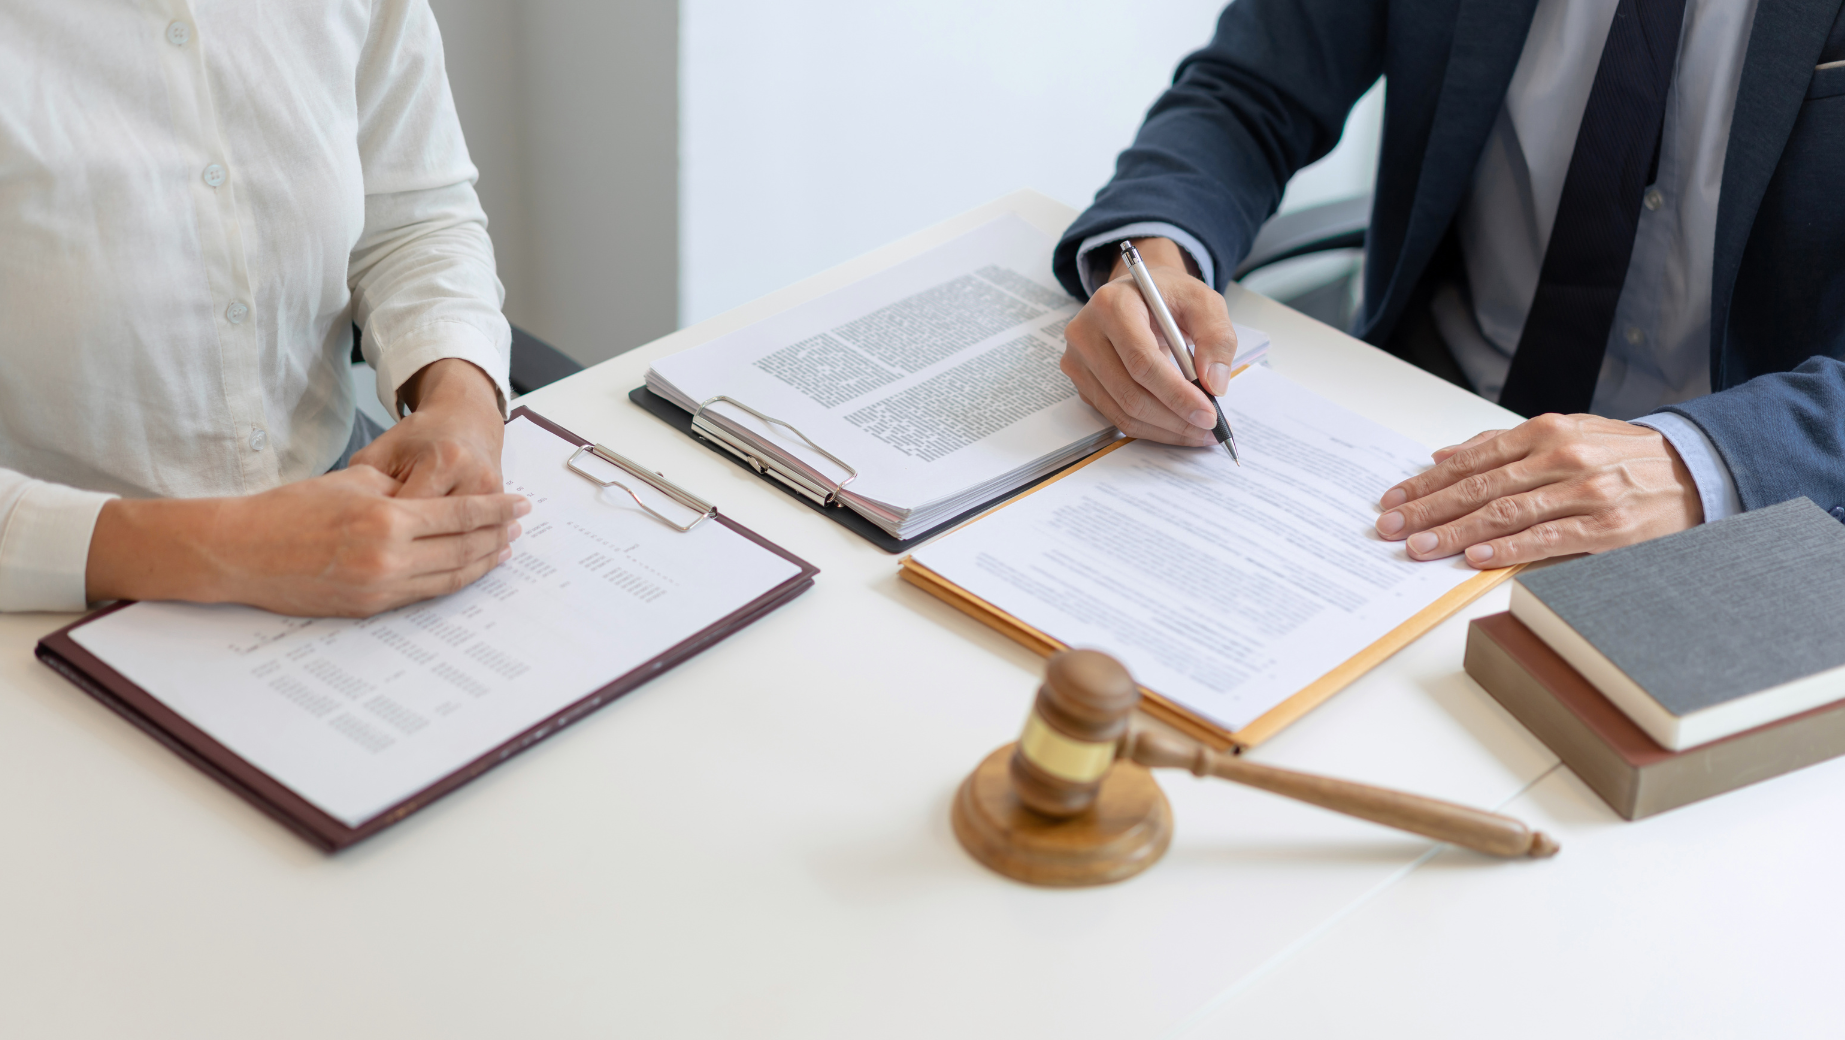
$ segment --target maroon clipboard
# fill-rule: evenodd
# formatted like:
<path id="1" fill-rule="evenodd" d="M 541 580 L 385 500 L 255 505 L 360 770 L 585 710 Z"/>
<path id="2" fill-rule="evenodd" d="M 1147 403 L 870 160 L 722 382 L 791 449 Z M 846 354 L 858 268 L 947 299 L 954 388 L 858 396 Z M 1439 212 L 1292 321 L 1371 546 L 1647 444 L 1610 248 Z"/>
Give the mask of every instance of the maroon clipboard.
<path id="1" fill-rule="evenodd" d="M 810 587 L 819 569 L 718 512 L 712 520 L 796 565 L 800 572 L 728 616 L 514 736 L 464 766 L 355 827 L 349 827 L 244 760 L 79 645 L 70 635 L 74 629 L 133 604 L 123 602 L 96 612 L 40 640 L 35 651 L 39 659 L 201 770 L 311 843 L 331 853 L 377 833 L 461 787 L 478 776 L 717 643 L 800 595 Z M 524 417 L 579 448 L 589 442 L 521 406 L 510 417 Z"/>

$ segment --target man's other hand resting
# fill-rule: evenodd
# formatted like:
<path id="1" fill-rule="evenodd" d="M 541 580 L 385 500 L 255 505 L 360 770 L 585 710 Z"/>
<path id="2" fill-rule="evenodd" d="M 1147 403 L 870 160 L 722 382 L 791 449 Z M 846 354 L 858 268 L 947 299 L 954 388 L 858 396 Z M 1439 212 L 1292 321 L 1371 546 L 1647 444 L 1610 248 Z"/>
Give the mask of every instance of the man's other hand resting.
<path id="1" fill-rule="evenodd" d="M 1497 568 L 1564 555 L 1608 550 L 1683 530 L 1703 522 L 1703 507 L 1694 480 L 1671 443 L 1651 428 L 1586 414 L 1550 414 L 1536 417 L 1511 430 L 1492 430 L 1434 453 L 1435 467 L 1384 492 L 1375 529 L 1387 540 L 1404 540 L 1411 559 L 1432 560 L 1462 553 L 1475 568 Z"/>

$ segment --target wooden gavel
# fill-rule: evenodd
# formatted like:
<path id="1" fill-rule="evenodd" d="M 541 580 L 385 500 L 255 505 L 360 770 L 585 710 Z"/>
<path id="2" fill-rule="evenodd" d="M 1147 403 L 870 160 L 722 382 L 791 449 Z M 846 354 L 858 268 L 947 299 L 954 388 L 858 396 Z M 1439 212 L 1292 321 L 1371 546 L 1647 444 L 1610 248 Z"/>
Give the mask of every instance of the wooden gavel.
<path id="1" fill-rule="evenodd" d="M 1053 655 L 1019 741 L 996 750 L 965 780 L 953 804 L 953 823 L 958 839 L 977 859 L 1003 874 L 1028 883 L 1065 886 L 1098 884 L 1124 879 L 1155 863 L 1169 845 L 1172 829 L 1170 807 L 1146 768 L 1184 768 L 1201 777 L 1216 776 L 1444 842 L 1503 857 L 1549 857 L 1560 849 L 1556 841 L 1510 817 L 1403 792 L 1258 764 L 1131 723 L 1140 692 L 1128 672 L 1115 659 L 1097 651 L 1075 650 Z"/>

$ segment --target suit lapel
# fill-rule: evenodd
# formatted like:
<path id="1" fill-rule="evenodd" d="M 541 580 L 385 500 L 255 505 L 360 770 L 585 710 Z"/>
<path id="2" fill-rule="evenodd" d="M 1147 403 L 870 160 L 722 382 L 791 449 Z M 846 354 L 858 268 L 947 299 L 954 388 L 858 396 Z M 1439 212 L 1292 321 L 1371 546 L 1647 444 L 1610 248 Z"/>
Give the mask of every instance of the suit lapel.
<path id="1" fill-rule="evenodd" d="M 1758 209 L 1798 115 L 1824 43 L 1840 11 L 1841 0 L 1759 0 L 1738 89 L 1720 190 L 1712 268 L 1711 375 L 1713 391 L 1724 388 L 1725 329 L 1737 272 Z"/>
<path id="2" fill-rule="evenodd" d="M 1452 43 L 1434 113 L 1402 250 L 1385 297 L 1401 309 L 1435 252 L 1469 186 L 1484 145 L 1500 111 L 1532 23 L 1537 0 L 1461 0 L 1456 9 Z M 1401 313 L 1378 316 L 1393 325 Z"/>

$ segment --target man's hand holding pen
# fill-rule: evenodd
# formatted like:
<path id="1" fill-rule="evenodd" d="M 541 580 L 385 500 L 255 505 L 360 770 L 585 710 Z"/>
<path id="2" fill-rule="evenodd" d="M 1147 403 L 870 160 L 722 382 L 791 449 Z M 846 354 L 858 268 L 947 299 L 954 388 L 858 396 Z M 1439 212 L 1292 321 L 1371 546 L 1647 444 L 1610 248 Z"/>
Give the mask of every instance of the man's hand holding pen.
<path id="1" fill-rule="evenodd" d="M 1067 347 L 1061 366 L 1084 400 L 1128 436 L 1184 446 L 1211 446 L 1218 416 L 1210 400 L 1186 380 L 1160 342 L 1153 313 L 1122 260 L 1117 260 L 1109 282 L 1101 286 L 1065 330 Z M 1192 339 L 1198 377 L 1219 396 L 1227 389 L 1237 341 L 1222 296 L 1191 273 L 1183 250 L 1167 239 L 1152 238 L 1134 240 L 1148 271 L 1182 331 Z"/>

